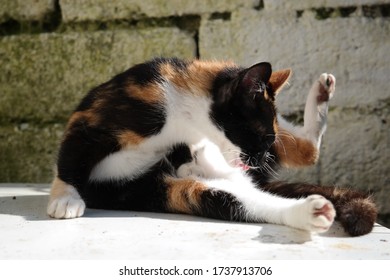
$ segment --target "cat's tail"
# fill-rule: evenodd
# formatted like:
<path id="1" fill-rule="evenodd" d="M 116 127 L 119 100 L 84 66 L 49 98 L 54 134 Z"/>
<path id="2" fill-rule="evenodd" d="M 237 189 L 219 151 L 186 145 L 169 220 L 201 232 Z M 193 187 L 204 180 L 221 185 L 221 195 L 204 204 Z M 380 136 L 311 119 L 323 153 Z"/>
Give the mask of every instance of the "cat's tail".
<path id="1" fill-rule="evenodd" d="M 377 209 L 372 197 L 368 194 L 346 188 L 341 188 L 333 186 L 323 186 L 300 183 L 292 183 L 276 182 L 265 185 L 261 187 L 265 191 L 288 198 L 297 198 L 306 197 L 314 194 L 318 194 L 323 196 L 333 203 L 336 211 L 336 218 L 342 225 L 346 232 L 352 236 L 359 236 L 371 232 L 377 217 Z"/>

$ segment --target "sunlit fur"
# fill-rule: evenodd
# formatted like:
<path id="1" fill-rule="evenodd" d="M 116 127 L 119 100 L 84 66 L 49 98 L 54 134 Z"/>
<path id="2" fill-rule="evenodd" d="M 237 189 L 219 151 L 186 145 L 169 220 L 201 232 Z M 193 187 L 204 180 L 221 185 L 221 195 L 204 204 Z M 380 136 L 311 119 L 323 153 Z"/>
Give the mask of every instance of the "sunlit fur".
<path id="1" fill-rule="evenodd" d="M 230 62 L 171 59 L 159 58 L 135 66 L 114 77 L 109 81 L 91 90 L 84 98 L 70 117 L 58 154 L 57 171 L 53 184 L 47 213 L 54 218 L 73 218 L 83 216 L 86 207 L 94 208 L 181 213 L 242 222 L 266 222 L 286 225 L 308 231 L 323 232 L 331 226 L 336 215 L 348 233 L 358 235 L 370 232 L 376 217 L 376 208 L 368 196 L 351 190 L 304 184 L 275 183 L 279 167 L 301 167 L 314 164 L 318 160 L 321 138 L 325 131 L 329 99 L 333 96 L 336 80 L 331 74 L 322 74 L 310 89 L 306 103 L 303 127 L 295 126 L 287 122 L 276 112 L 275 99 L 291 75 L 291 70 L 287 69 L 273 72 L 269 63 L 262 62 L 245 69 Z"/>

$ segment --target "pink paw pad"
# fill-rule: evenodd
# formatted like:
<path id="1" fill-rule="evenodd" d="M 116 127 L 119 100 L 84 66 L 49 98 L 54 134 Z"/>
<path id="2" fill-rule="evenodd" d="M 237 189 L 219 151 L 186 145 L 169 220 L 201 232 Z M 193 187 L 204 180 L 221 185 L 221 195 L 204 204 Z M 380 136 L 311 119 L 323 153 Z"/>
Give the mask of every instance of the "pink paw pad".
<path id="1" fill-rule="evenodd" d="M 333 222 L 335 216 L 334 211 L 334 209 L 332 205 L 328 203 L 325 204 L 325 205 L 320 208 L 314 210 L 314 216 L 324 216 L 328 221 Z"/>

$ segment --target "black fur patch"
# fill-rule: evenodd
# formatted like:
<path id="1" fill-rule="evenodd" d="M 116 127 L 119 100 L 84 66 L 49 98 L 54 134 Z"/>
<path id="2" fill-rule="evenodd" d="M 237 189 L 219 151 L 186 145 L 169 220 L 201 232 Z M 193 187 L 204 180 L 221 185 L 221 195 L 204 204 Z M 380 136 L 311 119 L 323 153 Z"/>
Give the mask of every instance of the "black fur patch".
<path id="1" fill-rule="evenodd" d="M 144 137 L 153 135 L 160 132 L 165 123 L 166 115 L 163 106 L 151 104 L 129 97 L 123 92 L 119 92 L 109 97 L 107 106 L 101 107 L 99 113 L 102 119 L 101 126 L 108 131 L 114 132 L 118 130 L 131 130 Z"/>
<path id="2" fill-rule="evenodd" d="M 63 141 L 58 156 L 58 177 L 62 180 L 78 188 L 82 188 L 88 180 L 90 172 L 97 163 L 109 154 L 119 150 L 119 144 L 114 136 L 98 128 L 91 127 L 81 124 L 78 126 L 76 125 Z"/>
<path id="3" fill-rule="evenodd" d="M 237 200 L 232 194 L 223 191 L 217 190 L 207 190 L 202 193 L 201 199 L 201 209 L 197 211 L 199 211 L 201 216 L 224 220 L 235 221 L 243 221 L 245 216 L 245 211 L 242 206 L 242 203 Z"/>
<path id="4" fill-rule="evenodd" d="M 223 130 L 227 138 L 234 144 L 240 147 L 247 156 L 243 160 L 244 162 L 248 161 L 253 166 L 259 166 L 264 163 L 265 157 L 275 139 L 274 122 L 276 115 L 275 107 L 271 100 L 266 100 L 264 93 L 265 88 L 263 80 L 251 80 L 252 86 L 248 85 L 248 81 L 242 87 L 242 80 L 245 76 L 245 72 L 236 72 L 239 71 L 230 69 L 220 73 L 214 83 L 213 88 L 213 103 L 210 112 L 211 119 Z"/>

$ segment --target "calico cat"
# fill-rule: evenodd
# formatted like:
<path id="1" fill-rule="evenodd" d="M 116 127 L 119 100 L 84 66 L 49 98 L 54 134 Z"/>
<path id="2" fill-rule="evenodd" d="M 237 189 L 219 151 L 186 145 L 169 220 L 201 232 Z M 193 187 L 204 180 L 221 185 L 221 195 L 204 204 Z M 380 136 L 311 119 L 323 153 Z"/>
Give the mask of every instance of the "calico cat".
<path id="1" fill-rule="evenodd" d="M 350 235 L 355 236 L 371 232 L 377 213 L 376 207 L 369 196 L 352 190 L 306 184 L 295 184 L 271 181 L 277 167 L 300 167 L 314 164 L 318 158 L 321 139 L 325 131 L 329 99 L 333 96 L 336 80 L 332 74 L 323 74 L 314 83 L 307 98 L 304 116 L 304 127 L 293 126 L 278 115 L 275 106 L 275 98 L 290 77 L 291 69 L 272 72 L 271 64 L 263 62 L 246 69 L 227 62 L 159 58 L 148 62 L 136 65 L 89 92 L 84 98 L 69 119 L 59 151 L 56 176 L 53 182 L 47 212 L 53 218 L 73 218 L 82 216 L 86 207 L 108 209 L 181 213 L 234 221 L 263 222 L 281 224 L 312 232 L 323 232 L 329 229 L 336 217 Z"/>

